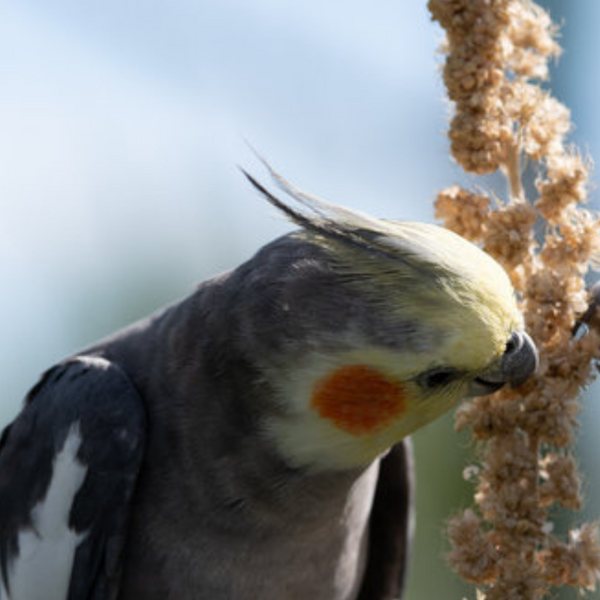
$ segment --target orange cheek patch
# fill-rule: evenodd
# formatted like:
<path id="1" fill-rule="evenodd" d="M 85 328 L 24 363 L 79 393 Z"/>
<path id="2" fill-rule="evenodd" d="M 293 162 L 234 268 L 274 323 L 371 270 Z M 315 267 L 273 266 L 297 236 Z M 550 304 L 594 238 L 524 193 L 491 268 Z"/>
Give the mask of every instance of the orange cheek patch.
<path id="1" fill-rule="evenodd" d="M 348 365 L 340 368 L 317 382 L 313 392 L 311 404 L 321 416 L 332 421 L 337 427 L 355 435 L 368 433 L 385 425 L 404 411 L 406 407 L 405 392 L 402 386 L 387 378 L 374 368 L 362 365 Z"/>

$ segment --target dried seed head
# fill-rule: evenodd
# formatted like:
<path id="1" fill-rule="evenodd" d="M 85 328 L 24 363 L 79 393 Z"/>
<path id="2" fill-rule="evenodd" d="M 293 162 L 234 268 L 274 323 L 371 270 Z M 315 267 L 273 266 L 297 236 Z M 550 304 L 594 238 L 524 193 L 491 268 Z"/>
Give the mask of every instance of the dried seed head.
<path id="1" fill-rule="evenodd" d="M 600 357 L 600 326 L 575 339 L 573 326 L 586 307 L 584 274 L 590 265 L 600 264 L 599 220 L 581 207 L 588 190 L 589 165 L 564 144 L 570 128 L 569 110 L 531 80 L 548 77 L 548 59 L 559 55 L 560 49 L 555 40 L 556 30 L 546 12 L 529 0 L 429 0 L 430 12 L 446 31 L 444 80 L 455 109 L 449 132 L 453 157 L 466 170 L 479 175 L 501 169 L 508 178 L 511 201 L 493 206 L 486 195 L 475 194 L 455 186 L 438 194 L 435 213 L 448 227 L 478 243 L 505 267 L 520 296 L 527 328 L 539 347 L 540 363 L 536 376 L 519 389 L 502 390 L 492 396 L 477 398 L 457 409 L 456 428 L 471 428 L 475 438 L 482 442 L 481 466 L 468 472 L 476 484 L 475 502 L 478 511 L 469 510 L 450 522 L 451 562 L 463 578 L 484 586 L 477 598 L 489 600 L 535 600 L 547 594 L 550 586 L 566 584 L 591 588 L 600 578 L 600 549 L 596 527 L 588 524 L 573 532 L 567 544 L 554 537 L 548 510 L 555 502 L 574 510 L 582 506 L 581 486 L 575 460 L 566 447 L 573 442 L 577 423 L 579 390 L 594 376 L 593 361 Z M 541 175 L 535 184 L 539 197 L 531 204 L 526 201 L 519 168 L 523 159 L 538 162 Z M 589 323 L 600 323 L 599 310 L 585 316 Z"/>

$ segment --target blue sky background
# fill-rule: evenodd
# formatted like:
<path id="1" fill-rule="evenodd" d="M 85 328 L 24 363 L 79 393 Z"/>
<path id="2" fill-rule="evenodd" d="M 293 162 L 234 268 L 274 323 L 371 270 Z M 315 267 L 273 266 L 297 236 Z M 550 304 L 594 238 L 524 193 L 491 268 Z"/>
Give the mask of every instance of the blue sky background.
<path id="1" fill-rule="evenodd" d="M 469 181 L 448 159 L 445 132 L 448 113 L 438 72 L 440 30 L 430 22 L 425 2 L 348 0 L 344 2 L 261 0 L 104 0 L 100 2 L 57 0 L 5 0 L 0 7 L 0 374 L 0 424 L 9 419 L 40 372 L 55 361 L 164 304 L 188 293 L 198 281 L 238 264 L 266 242 L 291 228 L 248 187 L 237 164 L 264 178 L 264 172 L 244 143 L 246 138 L 294 183 L 326 198 L 391 218 L 433 220 L 432 200 L 438 190 L 455 181 Z M 599 2 L 552 2 L 558 20 L 566 19 L 562 39 L 567 51 L 555 70 L 556 93 L 569 103 L 577 126 L 573 139 L 593 157 L 599 156 L 600 132 L 596 109 L 600 105 Z M 600 405 L 597 388 L 590 393 L 582 420 L 582 464 L 589 473 L 590 515 L 600 515 L 599 454 Z M 443 494 L 439 480 L 452 471 L 436 454 L 434 442 L 443 435 L 464 449 L 466 440 L 455 441 L 447 418 L 417 439 L 423 470 L 437 473 L 419 495 L 424 506 Z M 442 499 L 439 521 L 426 520 L 419 531 L 429 532 L 429 558 L 417 559 L 412 594 L 422 599 L 442 590 L 419 566 L 430 560 L 441 564 L 442 542 L 438 542 L 443 521 L 457 505 Z"/>

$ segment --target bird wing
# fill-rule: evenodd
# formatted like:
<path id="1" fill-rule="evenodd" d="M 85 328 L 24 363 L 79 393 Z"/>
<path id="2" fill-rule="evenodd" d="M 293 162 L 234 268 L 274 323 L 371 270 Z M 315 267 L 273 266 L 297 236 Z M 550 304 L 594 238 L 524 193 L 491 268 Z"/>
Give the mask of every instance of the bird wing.
<path id="1" fill-rule="evenodd" d="M 0 600 L 108 600 L 116 597 L 121 570 L 121 556 L 125 539 L 130 502 L 143 456 L 145 433 L 145 414 L 140 397 L 127 376 L 118 366 L 102 358 L 80 356 L 54 367 L 46 372 L 29 394 L 22 412 L 4 431 L 0 440 Z"/>
<path id="2" fill-rule="evenodd" d="M 381 461 L 379 478 L 376 489 L 370 520 L 368 555 L 365 574 L 357 600 L 394 600 L 401 597 L 404 585 L 413 527 L 413 473 L 412 450 L 410 440 L 406 439 L 393 447 Z"/>

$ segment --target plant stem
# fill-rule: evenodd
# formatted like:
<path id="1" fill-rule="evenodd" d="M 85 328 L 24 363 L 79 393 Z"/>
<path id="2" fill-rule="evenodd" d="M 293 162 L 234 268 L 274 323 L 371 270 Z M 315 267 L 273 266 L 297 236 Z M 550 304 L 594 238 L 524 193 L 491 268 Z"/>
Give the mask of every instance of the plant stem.
<path id="1" fill-rule="evenodd" d="M 507 146 L 505 166 L 505 174 L 508 180 L 511 198 L 515 201 L 525 201 L 524 192 L 521 179 L 520 164 L 521 151 L 520 144 L 518 140 L 519 136 L 517 132 L 514 140 Z"/>

